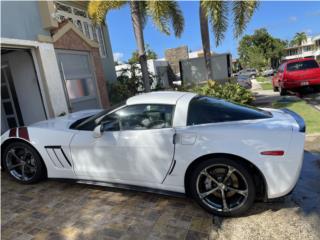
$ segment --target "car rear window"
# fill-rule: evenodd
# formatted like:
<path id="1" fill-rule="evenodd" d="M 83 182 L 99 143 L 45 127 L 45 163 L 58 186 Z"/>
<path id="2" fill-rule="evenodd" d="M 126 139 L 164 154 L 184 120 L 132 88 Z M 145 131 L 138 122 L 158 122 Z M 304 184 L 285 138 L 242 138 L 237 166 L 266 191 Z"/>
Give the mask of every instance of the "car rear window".
<path id="1" fill-rule="evenodd" d="M 205 96 L 197 96 L 191 100 L 188 110 L 187 125 L 194 125 L 212 123 L 232 121 L 249 120 L 271 118 L 272 114 L 267 111 L 252 107 L 229 102 L 221 99 L 207 97 Z"/>
<path id="2" fill-rule="evenodd" d="M 315 60 L 310 60 L 306 61 L 303 61 L 299 62 L 289 63 L 287 66 L 287 71 L 291 71 L 304 70 L 308 69 L 319 68 L 319 66 Z"/>

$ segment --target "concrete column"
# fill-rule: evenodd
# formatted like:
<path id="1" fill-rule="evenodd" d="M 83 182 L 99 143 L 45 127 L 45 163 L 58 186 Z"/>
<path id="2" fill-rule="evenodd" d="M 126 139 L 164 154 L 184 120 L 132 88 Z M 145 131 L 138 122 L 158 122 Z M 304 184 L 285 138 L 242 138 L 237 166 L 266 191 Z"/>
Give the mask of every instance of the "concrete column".
<path id="1" fill-rule="evenodd" d="M 38 46 L 38 50 L 39 64 L 41 68 L 42 72 L 42 79 L 45 83 L 45 88 L 46 94 L 49 99 L 49 106 L 52 110 L 53 116 L 48 117 L 56 117 L 63 113 L 68 113 L 68 106 L 66 97 L 63 83 L 61 77 L 57 60 L 53 44 L 49 43 L 40 43 Z"/>

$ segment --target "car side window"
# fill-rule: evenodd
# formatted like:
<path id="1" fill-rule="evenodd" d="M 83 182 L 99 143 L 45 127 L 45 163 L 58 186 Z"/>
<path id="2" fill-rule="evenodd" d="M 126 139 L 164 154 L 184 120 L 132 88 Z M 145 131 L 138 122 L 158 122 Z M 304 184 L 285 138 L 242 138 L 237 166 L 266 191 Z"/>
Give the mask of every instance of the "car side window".
<path id="1" fill-rule="evenodd" d="M 278 72 L 283 72 L 284 70 L 284 68 L 285 64 L 284 64 L 280 65 L 280 66 L 278 70 Z"/>
<path id="2" fill-rule="evenodd" d="M 104 131 L 119 131 L 120 129 L 120 123 L 118 115 L 115 113 L 111 113 L 103 118 L 101 122 L 101 130 Z"/>
<path id="3" fill-rule="evenodd" d="M 117 117 L 118 121 L 119 121 L 121 130 L 138 130 L 155 129 L 168 128 L 172 127 L 172 123 L 173 113 L 174 106 L 170 105 L 152 104 L 142 104 L 140 105 L 134 105 L 128 106 L 122 109 L 121 109 L 114 113 Z"/>

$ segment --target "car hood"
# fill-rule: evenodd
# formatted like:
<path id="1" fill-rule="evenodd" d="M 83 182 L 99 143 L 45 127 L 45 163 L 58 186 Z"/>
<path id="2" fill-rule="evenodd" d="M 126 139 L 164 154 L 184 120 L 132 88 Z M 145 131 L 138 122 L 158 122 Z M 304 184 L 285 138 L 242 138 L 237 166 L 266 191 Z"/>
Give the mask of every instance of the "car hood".
<path id="1" fill-rule="evenodd" d="M 91 110 L 85 110 L 72 113 L 68 114 L 64 116 L 35 123 L 31 125 L 29 126 L 31 127 L 42 128 L 59 129 L 57 130 L 69 129 L 70 125 L 76 121 L 80 119 L 92 116 L 102 111 L 101 109 L 93 109 Z"/>

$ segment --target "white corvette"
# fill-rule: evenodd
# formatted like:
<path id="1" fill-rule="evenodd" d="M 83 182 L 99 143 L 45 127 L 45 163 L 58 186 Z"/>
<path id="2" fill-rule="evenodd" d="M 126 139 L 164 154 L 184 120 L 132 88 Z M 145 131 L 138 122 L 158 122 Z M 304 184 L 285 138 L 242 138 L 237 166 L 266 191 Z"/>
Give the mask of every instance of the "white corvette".
<path id="1" fill-rule="evenodd" d="M 154 92 L 136 96 L 128 99 L 125 104 L 105 111 L 95 110 L 77 112 L 66 116 L 41 122 L 25 127 L 11 129 L 2 135 L 1 143 L 2 153 L 2 166 L 16 180 L 23 183 L 33 183 L 45 177 L 71 179 L 98 184 L 104 184 L 119 187 L 127 187 L 147 191 L 152 189 L 159 192 L 170 193 L 184 193 L 193 198 L 206 210 L 218 215 L 231 216 L 242 214 L 252 205 L 255 199 L 271 199 L 287 195 L 294 187 L 301 171 L 304 144 L 305 126 L 302 118 L 290 110 L 258 109 L 235 104 L 223 100 L 182 92 Z"/>

